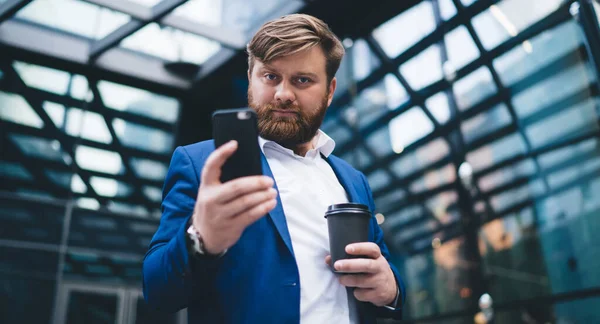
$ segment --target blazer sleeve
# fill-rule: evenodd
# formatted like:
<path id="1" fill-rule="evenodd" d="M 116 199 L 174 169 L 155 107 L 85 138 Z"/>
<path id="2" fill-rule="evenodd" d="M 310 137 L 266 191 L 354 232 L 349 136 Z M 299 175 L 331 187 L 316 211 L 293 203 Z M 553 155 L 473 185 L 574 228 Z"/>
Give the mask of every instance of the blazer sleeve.
<path id="1" fill-rule="evenodd" d="M 398 319 L 398 320 L 402 319 L 402 307 L 405 301 L 405 286 L 396 267 L 390 262 L 390 254 L 383 238 L 383 231 L 377 223 L 376 218 L 372 216 L 371 220 L 371 224 L 374 230 L 374 241 L 380 248 L 382 254 L 387 260 L 394 274 L 398 288 L 400 293 L 398 302 L 395 309 L 391 310 L 385 307 L 377 307 L 369 302 L 368 306 L 377 317 Z M 360 173 L 363 184 L 365 186 L 368 198 L 369 207 L 372 213 L 375 211 L 375 206 L 370 186 L 364 174 Z"/>
<path id="2" fill-rule="evenodd" d="M 198 170 L 184 147 L 178 147 L 173 154 L 163 189 L 162 215 L 159 227 L 152 239 L 143 263 L 143 288 L 145 300 L 150 306 L 164 311 L 173 312 L 177 311 L 188 306 L 193 291 L 195 299 L 210 295 L 210 283 L 216 272 L 218 259 L 189 257 L 188 248 L 186 242 L 186 230 L 195 205 L 199 184 Z"/>

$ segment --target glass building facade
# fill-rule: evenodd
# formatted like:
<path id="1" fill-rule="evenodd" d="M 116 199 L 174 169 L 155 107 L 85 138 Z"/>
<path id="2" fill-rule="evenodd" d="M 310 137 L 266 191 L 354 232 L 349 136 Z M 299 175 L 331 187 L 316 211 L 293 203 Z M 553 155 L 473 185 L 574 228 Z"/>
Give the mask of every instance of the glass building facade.
<path id="1" fill-rule="evenodd" d="M 600 322 L 600 241 L 595 233 L 600 229 L 600 86 L 600 4 L 594 0 L 409 0 L 405 9 L 371 29 L 343 40 L 348 52 L 337 75 L 338 89 L 321 128 L 336 141 L 335 153 L 366 174 L 373 192 L 379 220 L 395 265 L 399 268 L 407 287 L 405 323 L 474 323 L 482 316 L 479 300 L 485 293 L 493 298 L 494 323 L 591 323 Z M 186 313 L 160 314 L 146 306 L 141 295 L 141 261 L 161 216 L 162 185 L 174 146 L 185 144 L 177 136 L 193 84 L 197 78 L 219 78 L 211 73 L 241 53 L 255 30 L 266 20 L 320 4 L 301 1 L 181 0 L 0 0 L 0 323 L 184 323 Z M 177 74 L 182 64 L 191 75 Z"/>

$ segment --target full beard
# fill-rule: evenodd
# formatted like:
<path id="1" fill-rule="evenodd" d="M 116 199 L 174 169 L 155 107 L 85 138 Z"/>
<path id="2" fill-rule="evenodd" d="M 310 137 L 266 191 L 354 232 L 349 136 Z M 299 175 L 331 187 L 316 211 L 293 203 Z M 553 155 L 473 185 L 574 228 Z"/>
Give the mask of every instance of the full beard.
<path id="1" fill-rule="evenodd" d="M 311 141 L 317 133 L 323 121 L 327 109 L 328 97 L 328 93 L 325 94 L 319 106 L 304 112 L 298 105 L 288 104 L 277 105 L 272 103 L 261 105 L 255 104 L 250 88 L 248 90 L 248 104 L 257 114 L 259 135 L 265 139 L 276 142 L 285 147 L 292 148 Z M 287 116 L 277 116 L 274 112 L 275 109 L 288 111 L 294 114 Z"/>

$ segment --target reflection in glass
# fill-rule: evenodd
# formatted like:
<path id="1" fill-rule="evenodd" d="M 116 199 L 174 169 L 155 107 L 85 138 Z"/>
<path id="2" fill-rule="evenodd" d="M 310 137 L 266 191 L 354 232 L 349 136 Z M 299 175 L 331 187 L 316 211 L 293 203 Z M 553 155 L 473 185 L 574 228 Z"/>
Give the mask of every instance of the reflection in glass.
<path id="1" fill-rule="evenodd" d="M 66 153 L 62 149 L 56 140 L 50 140 L 31 136 L 14 134 L 10 136 L 11 140 L 20 148 L 23 153 L 29 156 L 41 158 L 70 164 L 71 160 L 65 159 Z"/>
<path id="2" fill-rule="evenodd" d="M 581 135 L 589 132 L 598 130 L 598 116 L 596 112 L 598 105 L 598 99 L 590 99 L 583 103 L 574 106 L 560 112 L 554 114 L 526 127 L 525 132 L 527 137 L 534 148 L 559 140 L 564 140 L 577 135 Z"/>
<path id="3" fill-rule="evenodd" d="M 504 0 L 497 4 L 492 6 L 472 19 L 473 26 L 481 41 L 485 49 L 490 50 L 511 37 L 513 37 L 534 23 L 557 9 L 563 1 L 559 0 L 535 1 L 537 0 Z M 530 49 L 531 44 L 525 43 L 523 45 L 526 49 Z"/>
<path id="4" fill-rule="evenodd" d="M 538 82 L 524 91 L 517 94 L 513 97 L 513 102 L 516 114 L 521 118 L 529 116 L 545 107 L 588 87 L 593 82 L 595 82 L 595 78 L 589 69 L 581 63 L 566 69 L 558 71 L 547 78 Z"/>
<path id="5" fill-rule="evenodd" d="M 407 147 L 418 140 L 428 135 L 434 130 L 434 126 L 432 122 L 423 111 L 420 107 L 414 107 L 401 114 L 390 121 L 389 125 L 391 144 L 394 152 L 400 153 Z"/>
<path id="6" fill-rule="evenodd" d="M 457 71 L 458 70 L 477 58 L 479 56 L 479 52 L 475 44 L 466 27 L 462 25 L 446 34 L 444 38 L 449 61 Z"/>
<path id="7" fill-rule="evenodd" d="M 528 159 L 500 169 L 491 173 L 485 175 L 480 178 L 478 184 L 482 191 L 486 192 L 510 182 L 518 178 L 533 176 L 536 171 L 536 165 L 532 159 Z"/>
<path id="8" fill-rule="evenodd" d="M 164 131 L 125 121 L 121 119 L 115 118 L 113 121 L 113 126 L 118 137 L 121 142 L 124 145 L 143 150 L 161 153 L 169 153 L 173 144 L 173 135 Z"/>
<path id="9" fill-rule="evenodd" d="M 532 49 L 529 53 L 521 46 L 517 46 L 494 60 L 493 64 L 504 84 L 509 86 L 531 74 L 550 63 L 570 53 L 583 44 L 583 36 L 580 28 L 575 21 L 568 21 L 552 29 L 545 31 L 529 40 L 531 44 Z M 579 59 L 583 62 L 583 57 Z"/>
<path id="10" fill-rule="evenodd" d="M 439 92 L 425 100 L 425 105 L 440 125 L 445 124 L 450 118 L 451 113 L 447 94 L 444 92 Z"/>
<path id="11" fill-rule="evenodd" d="M 84 169 L 88 170 L 101 172 L 115 175 L 122 173 L 123 164 L 120 155 L 117 153 L 81 145 L 78 145 L 75 151 L 75 159 L 78 166 Z"/>
<path id="12" fill-rule="evenodd" d="M 218 42 L 193 34 L 172 28 L 162 27 L 156 23 L 151 23 L 126 38 L 120 44 L 125 48 L 152 55 L 170 61 L 184 61 L 198 64 L 202 64 L 219 51 L 221 47 Z"/>
<path id="13" fill-rule="evenodd" d="M 397 159 L 390 164 L 391 169 L 395 172 L 398 177 L 405 177 L 413 173 L 419 169 L 425 168 L 447 156 L 450 152 L 450 148 L 447 142 L 443 138 L 438 138 L 412 152 L 403 153 L 399 159 Z"/>
<path id="14" fill-rule="evenodd" d="M 179 104 L 177 99 L 156 94 L 147 91 L 107 81 L 102 80 L 98 82 L 98 88 L 104 103 L 108 108 L 135 113 L 152 118 L 172 123 L 176 121 L 179 113 Z"/>
<path id="15" fill-rule="evenodd" d="M 131 158 L 131 165 L 134 170 L 136 175 L 140 177 L 152 180 L 162 181 L 165 177 L 167 172 L 167 166 L 163 163 L 151 160 L 140 158 Z"/>
<path id="16" fill-rule="evenodd" d="M 491 133 L 501 128 L 510 124 L 512 119 L 505 104 L 503 103 L 487 111 L 485 111 L 469 119 L 463 120 L 461 127 L 462 134 L 466 144 L 468 144 L 481 137 Z"/>
<path id="17" fill-rule="evenodd" d="M 122 13 L 112 10 L 100 7 L 87 2 L 76 0 L 53 0 L 51 1 L 33 1 L 22 9 L 16 13 L 16 17 L 85 37 L 92 39 L 101 39 L 129 21 L 130 17 Z"/>
<path id="18" fill-rule="evenodd" d="M 43 127 L 44 123 L 23 97 L 19 95 L 0 91 L 0 118 L 12 122 L 28 126 L 34 127 L 39 129 Z"/>
<path id="19" fill-rule="evenodd" d="M 430 1 L 421 1 L 416 5 L 384 23 L 373 31 L 373 37 L 377 40 L 388 57 L 393 58 L 406 50 L 416 43 L 421 39 L 435 30 L 435 22 L 432 5 Z M 402 37 L 399 37 L 398 31 L 402 31 Z"/>
<path id="20" fill-rule="evenodd" d="M 496 93 L 497 89 L 493 81 L 492 76 L 488 68 L 482 66 L 473 72 L 457 81 L 453 85 L 453 89 L 458 109 L 462 111 L 469 109 L 483 100 Z"/>
<path id="21" fill-rule="evenodd" d="M 9 162 L 4 161 L 0 161 L 0 175 L 4 178 L 10 178 L 28 181 L 33 181 L 33 176 L 20 164 Z"/>
<path id="22" fill-rule="evenodd" d="M 404 76 L 411 87 L 415 90 L 419 90 L 433 83 L 442 79 L 441 55 L 439 46 L 437 44 L 433 44 L 423 51 L 409 60 L 404 64 L 400 66 L 400 73 Z"/>
<path id="23" fill-rule="evenodd" d="M 525 153 L 526 146 L 523 137 L 517 133 L 513 133 L 513 134 L 503 137 L 487 145 L 470 152 L 466 154 L 466 159 L 472 167 L 474 172 L 479 171 L 494 164 L 516 155 Z"/>

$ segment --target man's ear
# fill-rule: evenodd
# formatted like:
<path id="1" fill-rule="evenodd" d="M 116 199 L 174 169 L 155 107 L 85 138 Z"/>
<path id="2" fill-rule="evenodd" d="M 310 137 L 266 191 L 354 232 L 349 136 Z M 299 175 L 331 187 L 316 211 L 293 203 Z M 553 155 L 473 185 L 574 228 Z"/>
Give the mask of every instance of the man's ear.
<path id="1" fill-rule="evenodd" d="M 248 81 L 252 80 L 251 79 L 251 76 L 250 69 L 248 69 L 247 72 Z"/>
<path id="2" fill-rule="evenodd" d="M 329 88 L 328 101 L 327 106 L 331 105 L 331 103 L 333 99 L 334 93 L 336 89 L 337 84 L 337 80 L 336 77 L 332 77 L 334 78 L 330 81 Z"/>

